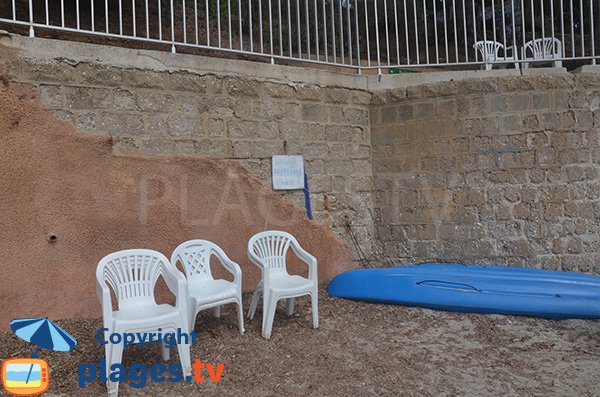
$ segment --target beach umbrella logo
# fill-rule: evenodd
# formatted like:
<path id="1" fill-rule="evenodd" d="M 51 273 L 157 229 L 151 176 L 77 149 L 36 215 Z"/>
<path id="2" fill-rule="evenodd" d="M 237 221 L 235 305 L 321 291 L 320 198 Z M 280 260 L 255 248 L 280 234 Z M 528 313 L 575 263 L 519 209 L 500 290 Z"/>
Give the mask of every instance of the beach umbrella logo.
<path id="1" fill-rule="evenodd" d="M 35 345 L 36 349 L 32 353 L 32 357 L 37 357 L 37 351 L 41 348 L 58 351 L 68 351 L 74 348 L 77 342 L 75 338 L 47 318 L 28 318 L 26 319 L 15 319 L 10 322 L 10 327 L 15 334 L 22 339 Z"/>
<path id="2" fill-rule="evenodd" d="M 13 332 L 22 339 L 35 345 L 35 350 L 31 348 L 32 358 L 12 358 L 3 361 L 1 377 L 3 386 L 8 393 L 20 396 L 28 396 L 41 394 L 48 390 L 50 378 L 48 363 L 36 357 L 40 348 L 58 351 L 68 351 L 74 348 L 77 343 L 76 339 L 64 330 L 47 318 L 27 318 L 11 320 L 10 325 Z"/>

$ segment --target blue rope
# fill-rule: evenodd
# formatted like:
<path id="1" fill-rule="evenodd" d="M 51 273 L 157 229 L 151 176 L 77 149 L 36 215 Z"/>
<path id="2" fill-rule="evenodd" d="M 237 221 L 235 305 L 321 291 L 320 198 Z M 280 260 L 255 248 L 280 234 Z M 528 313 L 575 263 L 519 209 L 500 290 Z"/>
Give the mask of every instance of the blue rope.
<path id="1" fill-rule="evenodd" d="M 314 219 L 313 218 L 311 204 L 310 194 L 308 186 L 307 178 L 307 174 L 305 172 L 304 177 L 304 189 L 305 203 L 307 215 L 310 220 Z"/>

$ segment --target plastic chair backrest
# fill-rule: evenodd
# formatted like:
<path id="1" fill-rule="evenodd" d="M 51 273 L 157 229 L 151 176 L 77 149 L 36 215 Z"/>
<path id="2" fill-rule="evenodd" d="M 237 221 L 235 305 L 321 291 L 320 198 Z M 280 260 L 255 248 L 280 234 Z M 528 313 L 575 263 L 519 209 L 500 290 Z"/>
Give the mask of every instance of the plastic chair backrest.
<path id="1" fill-rule="evenodd" d="M 206 240 L 190 240 L 178 246 L 174 251 L 171 257 L 171 263 L 174 267 L 177 261 L 181 262 L 185 271 L 186 276 L 188 280 L 193 278 L 200 279 L 213 279 L 210 264 L 210 258 L 215 252 L 220 250 L 216 244 Z"/>
<path id="2" fill-rule="evenodd" d="M 264 265 L 271 271 L 277 272 L 280 271 L 287 272 L 286 265 L 286 255 L 291 243 L 295 240 L 293 236 L 288 233 L 279 231 L 266 231 L 257 234 L 252 237 L 248 244 L 249 251 L 258 257 Z"/>
<path id="3" fill-rule="evenodd" d="M 485 60 L 498 58 L 498 53 L 499 49 L 503 49 L 504 45 L 498 42 L 489 40 L 487 41 L 479 41 L 474 44 L 474 48 L 480 51 L 481 55 Z"/>
<path id="4" fill-rule="evenodd" d="M 150 302 L 155 303 L 154 294 L 154 290 L 157 280 L 163 273 L 163 267 L 167 266 L 168 262 L 167 258 L 159 252 L 145 249 L 132 249 L 115 252 L 104 257 L 100 262 L 97 268 L 97 278 L 99 282 L 106 283 L 112 289 L 116 296 L 119 309 L 125 309 L 140 302 Z"/>
<path id="5" fill-rule="evenodd" d="M 527 42 L 524 47 L 526 55 L 528 50 L 532 53 L 534 59 L 551 59 L 555 57 L 562 57 L 562 52 L 561 43 L 559 39 L 553 38 L 540 38 Z"/>

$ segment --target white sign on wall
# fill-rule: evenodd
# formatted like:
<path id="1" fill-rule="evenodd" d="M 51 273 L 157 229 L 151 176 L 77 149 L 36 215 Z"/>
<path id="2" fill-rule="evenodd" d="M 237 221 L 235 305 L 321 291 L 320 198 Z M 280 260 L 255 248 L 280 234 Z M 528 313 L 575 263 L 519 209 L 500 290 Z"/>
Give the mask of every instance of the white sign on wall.
<path id="1" fill-rule="evenodd" d="M 303 156 L 299 155 L 274 155 L 272 158 L 272 170 L 273 190 L 283 190 L 304 189 L 304 169 Z"/>

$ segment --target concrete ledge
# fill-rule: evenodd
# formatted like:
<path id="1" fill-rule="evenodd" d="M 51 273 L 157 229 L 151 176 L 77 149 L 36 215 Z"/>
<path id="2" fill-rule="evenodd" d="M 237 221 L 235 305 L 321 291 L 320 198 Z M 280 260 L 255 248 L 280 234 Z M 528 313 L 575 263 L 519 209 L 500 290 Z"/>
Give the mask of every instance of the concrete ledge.
<path id="1" fill-rule="evenodd" d="M 40 38 L 31 38 L 13 34 L 6 36 L 0 36 L 0 44 L 20 50 L 21 56 L 33 62 L 47 62 L 55 60 L 61 60 L 72 64 L 85 63 L 117 67 L 130 68 L 163 72 L 187 71 L 191 73 L 204 74 L 247 76 L 254 79 L 301 84 L 312 84 L 367 90 L 367 81 L 365 76 L 337 73 L 317 69 L 278 65 L 240 60 L 234 60 L 196 55 L 182 54 L 173 54 L 169 52 L 149 50 L 142 50 L 95 44 Z"/>
<path id="2" fill-rule="evenodd" d="M 600 65 L 583 65 L 583 66 L 579 68 L 574 70 L 573 73 L 577 74 L 584 73 L 600 73 Z"/>
<path id="3" fill-rule="evenodd" d="M 495 69 L 490 71 L 481 70 L 461 71 L 449 71 L 425 73 L 395 74 L 397 75 L 369 75 L 367 86 L 370 91 L 374 91 L 387 89 L 408 87 L 439 82 L 467 80 L 467 79 L 496 77 L 517 76 L 521 75 L 520 70 L 516 69 Z"/>

